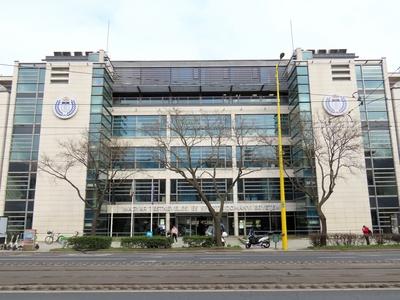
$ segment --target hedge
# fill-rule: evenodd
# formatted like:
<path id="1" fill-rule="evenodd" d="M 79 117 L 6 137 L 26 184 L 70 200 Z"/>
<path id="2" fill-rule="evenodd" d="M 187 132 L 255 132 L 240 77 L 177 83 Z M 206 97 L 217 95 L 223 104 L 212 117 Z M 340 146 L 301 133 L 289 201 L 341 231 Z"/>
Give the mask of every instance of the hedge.
<path id="1" fill-rule="evenodd" d="M 111 237 L 99 236 L 78 236 L 76 237 L 72 237 L 68 238 L 68 245 L 77 250 L 90 250 L 107 249 L 111 247 L 112 238 Z"/>
<path id="2" fill-rule="evenodd" d="M 138 236 L 134 237 L 126 237 L 121 239 L 121 247 L 126 248 L 171 248 L 173 241 L 173 239 L 169 237 L 157 236 L 149 237 L 141 236 Z"/>
<path id="3" fill-rule="evenodd" d="M 183 241 L 186 245 L 187 243 L 189 247 L 210 247 L 214 245 L 214 241 L 213 237 L 209 236 L 185 236 L 183 237 Z"/>
<path id="4" fill-rule="evenodd" d="M 364 235 L 360 234 L 342 233 L 336 233 L 334 234 L 330 234 L 326 235 L 326 244 L 330 246 L 354 246 L 367 244 Z M 370 240 L 371 244 L 373 243 L 381 245 L 386 244 L 400 244 L 400 234 L 382 234 L 376 233 L 371 235 L 370 236 Z M 323 235 L 320 233 L 314 233 L 309 235 L 310 244 L 314 247 L 321 247 L 322 243 Z"/>

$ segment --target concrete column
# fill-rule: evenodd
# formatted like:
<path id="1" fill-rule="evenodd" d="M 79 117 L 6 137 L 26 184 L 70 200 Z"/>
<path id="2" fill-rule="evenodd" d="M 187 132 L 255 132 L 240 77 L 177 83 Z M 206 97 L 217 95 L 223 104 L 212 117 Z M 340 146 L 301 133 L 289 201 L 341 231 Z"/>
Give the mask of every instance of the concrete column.
<path id="1" fill-rule="evenodd" d="M 168 212 L 166 212 L 165 217 L 166 215 L 166 219 L 165 223 L 166 221 L 165 228 L 166 232 L 170 231 L 171 226 L 170 225 L 170 213 Z"/>
<path id="2" fill-rule="evenodd" d="M 171 179 L 167 178 L 166 181 L 166 195 L 165 202 L 167 206 L 170 204 L 171 198 Z"/>
<path id="3" fill-rule="evenodd" d="M 235 236 L 239 236 L 239 222 L 238 213 L 236 210 L 234 213 L 234 234 Z"/>

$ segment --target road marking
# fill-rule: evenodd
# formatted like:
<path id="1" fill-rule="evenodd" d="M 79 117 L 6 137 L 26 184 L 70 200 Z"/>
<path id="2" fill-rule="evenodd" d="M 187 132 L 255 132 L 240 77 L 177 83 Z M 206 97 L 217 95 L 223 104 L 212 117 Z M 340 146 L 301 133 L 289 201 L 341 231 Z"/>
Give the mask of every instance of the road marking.
<path id="1" fill-rule="evenodd" d="M 220 259 L 218 260 L 224 259 L 222 260 L 229 259 L 238 259 L 235 257 L 230 257 L 220 256 L 218 257 L 201 257 L 199 258 L 205 260 L 212 259 L 210 260 L 216 259 Z"/>

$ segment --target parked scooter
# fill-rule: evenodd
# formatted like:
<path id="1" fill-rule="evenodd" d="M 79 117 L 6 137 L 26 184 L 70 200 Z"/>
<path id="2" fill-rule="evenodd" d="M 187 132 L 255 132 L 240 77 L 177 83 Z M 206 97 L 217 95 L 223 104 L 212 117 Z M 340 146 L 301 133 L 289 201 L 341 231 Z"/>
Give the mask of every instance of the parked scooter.
<path id="1" fill-rule="evenodd" d="M 22 246 L 19 242 L 19 240 L 20 234 L 14 234 L 13 236 L 12 234 L 9 242 L 6 247 L 6 250 L 14 250 L 12 251 L 18 250 L 22 250 Z"/>
<path id="2" fill-rule="evenodd" d="M 247 240 L 245 245 L 248 250 L 253 244 L 253 246 L 258 245 L 264 248 L 269 248 L 270 246 L 270 239 L 268 235 L 262 236 L 255 236 L 255 234 L 254 231 L 250 232 Z"/>

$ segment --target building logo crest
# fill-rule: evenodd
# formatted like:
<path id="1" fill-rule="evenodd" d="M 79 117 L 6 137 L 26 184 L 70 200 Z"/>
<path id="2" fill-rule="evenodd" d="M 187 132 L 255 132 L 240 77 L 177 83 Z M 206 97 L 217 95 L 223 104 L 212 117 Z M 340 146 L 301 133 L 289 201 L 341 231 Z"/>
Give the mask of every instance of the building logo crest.
<path id="1" fill-rule="evenodd" d="M 56 116 L 61 119 L 67 119 L 71 118 L 77 113 L 78 107 L 76 100 L 66 97 L 61 98 L 63 99 L 57 99 L 53 107 L 53 111 Z"/>
<path id="2" fill-rule="evenodd" d="M 346 113 L 348 109 L 348 101 L 346 97 L 342 96 L 332 95 L 334 96 L 328 96 L 324 97 L 323 104 L 323 106 L 326 112 L 331 115 L 336 116 L 340 116 L 346 114 Z"/>

